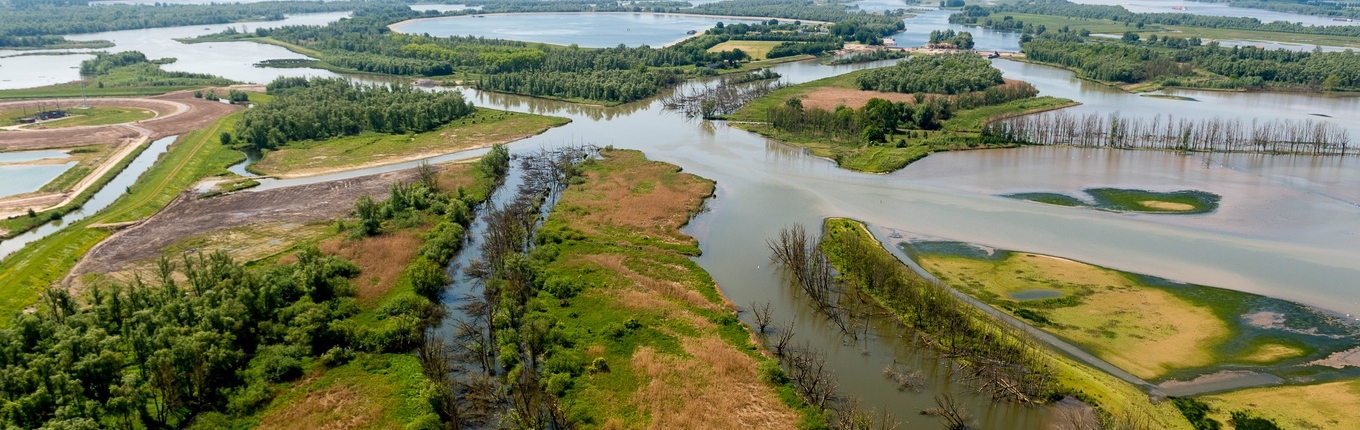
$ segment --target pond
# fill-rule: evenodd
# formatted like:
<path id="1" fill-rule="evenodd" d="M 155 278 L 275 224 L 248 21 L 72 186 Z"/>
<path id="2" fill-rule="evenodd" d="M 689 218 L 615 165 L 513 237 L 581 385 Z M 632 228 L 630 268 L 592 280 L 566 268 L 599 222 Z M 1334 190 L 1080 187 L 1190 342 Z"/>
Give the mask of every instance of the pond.
<path id="1" fill-rule="evenodd" d="M 0 183 L 0 198 L 36 191 L 78 163 L 74 162 L 55 164 L 17 165 L 0 165 L 0 178 L 5 178 Z"/>
<path id="2" fill-rule="evenodd" d="M 721 17 L 649 13 L 532 13 L 508 15 L 497 14 L 419 19 L 391 25 L 394 30 L 410 34 L 429 34 L 435 36 L 472 36 L 508 39 L 564 45 L 576 44 L 583 47 L 613 47 L 622 44 L 632 47 L 643 45 L 659 47 L 685 39 L 688 31 L 703 32 L 719 23 L 752 22 L 756 20 Z"/>

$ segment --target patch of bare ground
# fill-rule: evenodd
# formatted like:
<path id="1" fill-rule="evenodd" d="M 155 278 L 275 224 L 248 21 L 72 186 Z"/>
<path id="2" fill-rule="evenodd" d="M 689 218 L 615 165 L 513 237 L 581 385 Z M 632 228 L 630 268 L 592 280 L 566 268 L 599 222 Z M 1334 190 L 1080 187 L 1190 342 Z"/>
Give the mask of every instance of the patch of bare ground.
<path id="1" fill-rule="evenodd" d="M 697 291 L 687 288 L 683 283 L 667 280 L 659 280 L 644 276 L 626 267 L 624 263 L 625 257 L 621 255 L 596 255 L 586 258 L 604 268 L 615 272 L 634 282 L 639 287 L 651 293 L 698 308 L 717 312 L 730 311 L 730 309 L 725 309 L 710 301 Z"/>
<path id="2" fill-rule="evenodd" d="M 255 192 L 241 192 L 208 199 L 199 199 L 196 192 L 186 191 L 160 212 L 137 225 L 120 231 L 91 249 L 72 271 L 72 275 L 77 277 L 92 273 L 108 273 L 117 271 L 126 265 L 138 261 L 159 258 L 164 247 L 186 238 L 254 224 L 275 222 L 304 223 L 335 219 L 352 210 L 354 201 L 365 194 L 380 200 L 388 196 L 390 185 L 399 181 L 411 181 L 417 176 L 413 168 L 401 171 Z"/>
<path id="3" fill-rule="evenodd" d="M 323 242 L 319 247 L 324 253 L 339 256 L 357 265 L 360 269 L 360 276 L 355 281 L 357 288 L 357 299 L 361 304 L 369 305 L 389 291 L 403 270 L 415 257 L 418 249 L 422 243 L 421 235 L 425 229 L 408 229 L 357 240 L 337 238 Z"/>
<path id="4" fill-rule="evenodd" d="M 914 94 L 876 91 L 867 91 L 850 88 L 834 87 L 821 87 L 808 92 L 801 97 L 803 106 L 807 108 L 818 108 L 828 110 L 833 110 L 840 105 L 857 109 L 867 104 L 868 100 L 875 98 L 888 100 L 894 102 L 904 102 L 910 104 L 914 103 Z M 1003 86 L 1022 85 L 1024 82 L 1006 79 Z M 928 95 L 928 97 L 941 97 L 938 95 Z"/>
<path id="5" fill-rule="evenodd" d="M 683 346 L 689 357 L 660 354 L 648 347 L 639 348 L 631 360 L 632 367 L 648 380 L 631 397 L 630 402 L 641 410 L 647 411 L 651 417 L 650 429 L 796 428 L 798 417 L 769 395 L 769 388 L 758 379 L 755 360 L 715 336 L 685 339 Z"/>
<path id="6" fill-rule="evenodd" d="M 571 226 L 587 234 L 601 233 L 601 229 L 621 230 L 669 244 L 693 244 L 695 240 L 679 231 L 689 220 L 694 211 L 701 207 L 702 201 L 713 194 L 714 182 L 683 172 L 676 166 L 647 160 L 640 151 L 613 150 L 602 153 L 611 167 L 606 171 L 588 172 L 586 183 L 569 188 L 568 194 L 580 194 L 564 201 L 563 208 L 553 215 L 568 219 Z"/>

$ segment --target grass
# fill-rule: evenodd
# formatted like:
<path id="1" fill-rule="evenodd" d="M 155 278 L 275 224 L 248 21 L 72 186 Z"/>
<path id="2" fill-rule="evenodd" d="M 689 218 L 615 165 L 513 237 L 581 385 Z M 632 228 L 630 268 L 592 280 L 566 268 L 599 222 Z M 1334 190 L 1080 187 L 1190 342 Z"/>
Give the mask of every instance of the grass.
<path id="1" fill-rule="evenodd" d="M 1057 386 L 1049 388 L 1057 395 L 1074 396 L 1114 417 L 1129 417 L 1150 421 L 1146 428 L 1184 429 L 1189 427 L 1176 409 L 1167 402 L 1152 404 L 1140 388 L 1079 362 L 1064 354 L 1036 343 L 1040 347 L 1031 350 L 1045 366 L 1053 372 Z M 878 243 L 861 222 L 843 218 L 830 218 L 824 221 L 822 247 L 838 269 L 853 258 L 891 261 L 896 274 L 919 283 L 926 282 L 879 245 L 866 248 L 869 255 L 848 256 L 840 253 L 841 246 L 827 246 L 828 243 L 839 243 L 841 237 L 856 236 L 861 243 Z M 909 310 L 892 298 L 885 297 L 876 290 L 864 289 L 878 304 L 902 317 L 904 322 L 909 319 Z M 998 332 L 1003 323 L 980 313 L 973 313 L 973 319 L 967 322 L 990 333 Z M 926 336 L 934 336 L 934 333 L 922 333 Z M 1007 340 L 995 340 L 1001 344 Z"/>
<path id="2" fill-rule="evenodd" d="M 1070 342 L 1141 378 L 1186 380 L 1206 374 L 1250 366 L 1252 370 L 1287 376 L 1298 375 L 1299 366 L 1355 346 L 1339 340 L 1354 335 L 1355 329 L 1307 306 L 1238 291 L 1178 283 L 1044 255 L 1000 250 L 990 255 L 981 254 L 975 246 L 953 242 L 917 242 L 904 247 L 925 269 L 958 290 Z M 1345 372 L 1307 371 L 1309 378 L 1337 378 Z M 1057 296 L 1031 297 L 1024 294 L 1035 291 L 1059 292 Z"/>
<path id="3" fill-rule="evenodd" d="M 218 133 L 231 127 L 239 117 L 240 112 L 220 119 L 209 126 L 180 137 L 151 169 L 146 172 L 129 191 L 100 213 L 88 217 L 29 245 L 0 262 L 0 315 L 10 315 L 36 302 L 41 291 L 64 278 L 77 261 L 92 247 L 110 234 L 107 230 L 87 228 L 93 224 L 132 221 L 152 215 L 170 202 L 183 190 L 205 177 L 226 174 L 225 168 L 242 160 L 244 156 L 239 152 L 223 146 L 218 142 Z M 9 319 L 0 319 L 0 325 L 9 325 Z"/>
<path id="4" fill-rule="evenodd" d="M 1131 189 L 1103 188 L 1089 188 L 1084 190 L 1094 200 L 1090 202 L 1062 193 L 1042 192 L 1019 193 L 1004 195 L 1007 197 L 1069 207 L 1083 207 L 1116 212 L 1126 212 L 1164 214 L 1198 214 L 1209 213 L 1217 210 L 1221 196 L 1209 192 L 1194 190 L 1185 190 L 1165 192 Z"/>
<path id="5" fill-rule="evenodd" d="M 1118 272 L 1068 260 L 1034 254 L 1012 253 L 1002 260 L 982 260 L 925 254 L 918 258 L 921 265 L 955 288 L 1019 317 L 1029 316 L 1029 320 L 1042 329 L 1080 346 L 1107 361 L 1144 379 L 1153 379 L 1163 376 L 1171 369 L 1210 366 L 1218 359 L 1212 351 L 1231 335 L 1227 322 L 1219 320 L 1212 311 L 1179 298 L 1171 293 L 1141 285 Z M 1015 295 L 1035 290 L 1060 292 L 1062 296 L 1037 300 L 1017 300 Z M 1035 314 L 1047 320 L 1046 324 L 1036 322 Z"/>
<path id="6" fill-rule="evenodd" d="M 139 155 L 149 146 L 144 144 L 131 152 L 122 160 L 90 186 L 65 205 L 38 213 L 33 217 L 22 217 L 0 220 L 0 228 L 5 230 L 4 238 L 11 238 L 59 218 L 78 209 L 121 172 Z M 66 175 L 81 167 L 79 164 L 44 187 L 45 188 L 59 182 L 78 181 L 84 177 L 67 177 Z M 0 263 L 1 268 L 4 263 Z"/>
<path id="7" fill-rule="evenodd" d="M 83 179 L 105 162 L 109 156 L 113 155 L 112 147 L 107 145 L 93 145 L 91 146 L 81 147 L 68 151 L 71 160 L 77 161 L 77 165 L 69 169 L 39 189 L 37 193 L 48 193 L 70 191 Z"/>
<path id="8" fill-rule="evenodd" d="M 814 420 L 795 397 L 780 395 L 791 387 L 769 385 L 758 380 L 757 364 L 767 361 L 707 273 L 688 257 L 699 253 L 696 240 L 678 231 L 713 192 L 713 182 L 680 172 L 675 166 L 649 161 L 638 151 L 605 150 L 602 159 L 583 166 L 585 181 L 569 187 L 540 231 L 540 252 L 557 253 L 545 270 L 546 284 L 573 283 L 584 288 L 578 295 L 542 310 L 558 321 L 573 340 L 570 354 L 584 361 L 604 360 L 609 371 L 581 374 L 563 393 L 562 406 L 580 428 L 793 428 L 800 420 Z"/>
<path id="9" fill-rule="evenodd" d="M 285 176 L 307 176 L 370 165 L 387 164 L 513 141 L 544 132 L 551 128 L 566 124 L 569 120 L 562 118 L 478 108 L 473 115 L 430 132 L 411 135 L 369 133 L 319 141 L 293 142 L 281 149 L 267 152 L 263 159 L 251 165 L 249 170 L 259 174 Z"/>
<path id="10" fill-rule="evenodd" d="M 381 429 L 404 428 L 409 424 L 433 413 L 423 394 L 428 384 L 422 373 L 420 361 L 412 354 L 361 354 L 358 358 L 344 365 L 328 369 L 317 366 L 302 380 L 282 390 L 258 416 L 246 419 L 243 424 L 262 429 L 338 428 L 355 429 Z"/>
<path id="11" fill-rule="evenodd" d="M 735 40 L 721 43 L 709 48 L 707 52 L 717 52 L 730 51 L 735 49 L 739 49 L 749 55 L 754 60 L 764 60 L 771 49 L 784 42 L 778 41 L 755 41 Z"/>
<path id="12" fill-rule="evenodd" d="M 1249 409 L 1254 415 L 1273 420 L 1284 429 L 1360 429 L 1360 416 L 1355 413 L 1360 404 L 1360 378 L 1341 381 L 1309 385 L 1254 388 L 1198 397 L 1212 408 L 1209 417 L 1224 423 L 1228 422 L 1229 412 Z"/>
<path id="13" fill-rule="evenodd" d="M 146 109 L 115 107 L 95 107 L 88 109 L 67 109 L 69 117 L 53 121 L 44 121 L 39 127 L 48 129 L 129 123 L 155 117 L 155 113 Z M 14 111 L 0 113 L 0 118 L 9 118 Z M 39 126 L 30 126 L 26 128 L 38 128 Z"/>
<path id="14" fill-rule="evenodd" d="M 129 97 L 162 95 L 172 92 L 204 87 L 202 85 L 184 86 L 143 86 L 98 88 L 89 84 L 83 91 L 79 83 L 65 83 L 36 88 L 0 90 L 0 100 L 21 99 L 56 98 L 71 98 L 80 97 L 84 94 L 90 97 Z"/>

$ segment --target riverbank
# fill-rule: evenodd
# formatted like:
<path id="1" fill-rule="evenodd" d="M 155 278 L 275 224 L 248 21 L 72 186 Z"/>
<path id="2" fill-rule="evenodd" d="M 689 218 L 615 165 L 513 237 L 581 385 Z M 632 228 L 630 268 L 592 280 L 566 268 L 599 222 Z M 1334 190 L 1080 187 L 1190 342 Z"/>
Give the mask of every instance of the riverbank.
<path id="1" fill-rule="evenodd" d="M 496 16 L 533 15 L 651 15 L 729 19 L 745 21 L 768 21 L 772 19 L 782 21 L 800 21 L 804 23 L 821 25 L 832 24 L 832 22 L 808 20 L 795 20 L 784 18 L 741 16 L 734 16 L 661 12 L 520 12 L 516 13 L 499 13 L 477 14 L 423 18 L 408 20 L 386 26 L 393 31 L 400 33 L 400 27 L 414 23 L 435 20 L 442 20 Z"/>

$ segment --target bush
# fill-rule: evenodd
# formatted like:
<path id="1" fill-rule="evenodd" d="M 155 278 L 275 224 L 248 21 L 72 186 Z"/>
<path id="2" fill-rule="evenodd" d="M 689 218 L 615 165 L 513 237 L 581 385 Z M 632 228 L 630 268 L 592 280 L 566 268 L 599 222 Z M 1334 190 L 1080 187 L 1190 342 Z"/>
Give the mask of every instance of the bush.
<path id="1" fill-rule="evenodd" d="M 763 382 L 773 385 L 782 385 L 790 381 L 778 362 L 771 360 L 766 360 L 759 363 L 758 368 L 759 379 Z"/>
<path id="2" fill-rule="evenodd" d="M 441 222 L 426 234 L 427 240 L 420 247 L 418 253 L 429 261 L 438 262 L 448 262 L 460 250 L 463 242 L 465 230 L 463 226 L 455 222 Z"/>
<path id="3" fill-rule="evenodd" d="M 593 360 L 586 368 L 587 373 L 593 374 L 598 373 L 607 373 L 610 371 L 609 367 L 607 363 L 603 357 L 598 357 Z"/>
<path id="4" fill-rule="evenodd" d="M 548 376 L 545 386 L 545 390 L 555 396 L 562 396 L 574 383 L 572 375 L 564 373 L 555 373 Z"/>
<path id="5" fill-rule="evenodd" d="M 417 258 L 404 271 L 403 275 L 413 288 L 416 293 L 433 301 L 438 301 L 439 295 L 450 281 L 443 267 L 422 256 Z"/>
<path id="6" fill-rule="evenodd" d="M 239 388 L 233 391 L 228 400 L 227 411 L 234 415 L 241 416 L 249 415 L 255 411 L 260 405 L 269 400 L 271 396 L 266 384 L 257 382 Z"/>
<path id="7" fill-rule="evenodd" d="M 297 356 L 303 352 L 300 347 L 269 346 L 261 349 L 252 362 L 252 370 L 261 381 L 274 383 L 290 381 L 302 376 L 302 365 Z"/>
<path id="8" fill-rule="evenodd" d="M 355 355 L 353 350 L 346 347 L 342 348 L 337 346 L 332 348 L 321 355 L 318 359 L 321 364 L 332 367 L 340 366 L 352 360 Z"/>
<path id="9" fill-rule="evenodd" d="M 423 316 L 425 308 L 430 304 L 430 301 L 422 297 L 407 293 L 403 293 L 384 302 L 376 311 L 377 316 L 381 319 L 400 316 L 414 316 L 418 317 Z"/>

